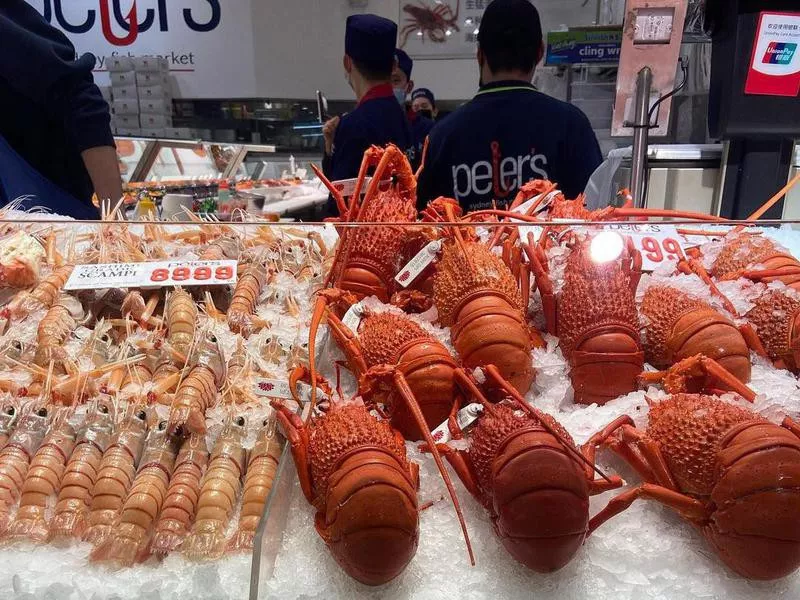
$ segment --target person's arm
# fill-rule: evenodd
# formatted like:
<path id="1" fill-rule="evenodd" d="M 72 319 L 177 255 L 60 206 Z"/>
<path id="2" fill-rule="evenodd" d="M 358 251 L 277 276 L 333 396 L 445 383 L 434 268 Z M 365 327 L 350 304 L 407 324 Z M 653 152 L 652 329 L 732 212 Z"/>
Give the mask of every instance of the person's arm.
<path id="1" fill-rule="evenodd" d="M 92 181 L 95 192 L 99 200 L 110 199 L 115 204 L 122 196 L 122 182 L 116 149 L 108 146 L 98 146 L 84 150 L 81 154 L 82 159 Z"/>
<path id="2" fill-rule="evenodd" d="M 98 197 L 118 200 L 121 196 L 121 180 L 110 123 L 110 110 L 93 80 L 94 56 L 86 54 L 76 59 L 74 48 L 64 34 L 47 23 L 31 6 L 21 3 L 8 9 L 8 14 L 0 14 L 0 75 L 19 92 L 43 107 L 53 119 L 64 123 L 65 130 L 82 156 Z"/>
<path id="3" fill-rule="evenodd" d="M 340 121 L 340 117 L 336 116 L 325 122 L 322 129 L 324 141 L 324 149 L 322 167 L 324 174 L 330 178 L 332 173 L 332 158 L 334 141 L 337 129 Z"/>
<path id="4" fill-rule="evenodd" d="M 566 155 L 559 168 L 561 190 L 567 198 L 574 198 L 583 193 L 590 177 L 604 159 L 596 136 L 587 117 L 580 110 L 576 109 L 570 125 L 567 129 L 567 138 Z"/>
<path id="5" fill-rule="evenodd" d="M 338 126 L 335 136 L 334 150 L 330 164 L 330 172 L 325 174 L 332 182 L 357 177 L 364 154 L 369 147 L 369 143 L 362 137 L 357 125 L 353 126 L 349 122 L 345 121 Z M 331 195 L 328 202 L 327 216 L 338 216 L 338 209 Z"/>

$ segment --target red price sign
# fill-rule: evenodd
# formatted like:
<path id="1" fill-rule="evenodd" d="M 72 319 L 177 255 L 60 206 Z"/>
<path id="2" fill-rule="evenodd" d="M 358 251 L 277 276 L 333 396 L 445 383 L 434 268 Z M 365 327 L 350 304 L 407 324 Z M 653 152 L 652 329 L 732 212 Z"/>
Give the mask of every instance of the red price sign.
<path id="1" fill-rule="evenodd" d="M 642 271 L 652 271 L 666 262 L 677 261 L 685 257 L 682 239 L 674 226 L 658 224 L 631 224 L 608 226 L 604 229 L 611 229 L 625 236 L 629 236 L 637 250 L 642 254 Z"/>
<path id="2" fill-rule="evenodd" d="M 217 283 L 226 283 L 233 279 L 234 275 L 234 269 L 229 265 L 223 265 L 213 269 L 208 266 L 200 266 L 196 267 L 184 266 L 179 266 L 171 268 L 162 267 L 154 269 L 150 276 L 150 281 L 154 283 L 163 283 L 170 282 L 191 284 L 196 283 L 202 284 L 209 282 L 212 278 Z"/>

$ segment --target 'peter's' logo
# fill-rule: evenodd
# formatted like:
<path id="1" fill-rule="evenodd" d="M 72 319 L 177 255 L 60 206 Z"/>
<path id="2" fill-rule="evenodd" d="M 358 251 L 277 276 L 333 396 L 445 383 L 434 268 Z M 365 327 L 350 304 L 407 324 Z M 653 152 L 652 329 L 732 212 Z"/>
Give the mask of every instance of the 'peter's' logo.
<path id="1" fill-rule="evenodd" d="M 165 32 L 170 30 L 167 10 L 167 0 L 157 0 L 155 9 L 150 7 L 144 11 L 144 18 L 142 22 L 138 21 L 137 1 L 133 0 L 128 15 L 124 15 L 120 0 L 98 0 L 100 21 L 103 34 L 108 42 L 117 46 L 128 46 L 134 43 L 140 34 L 149 30 L 157 20 L 160 31 Z M 46 21 L 52 23 L 54 16 L 57 25 L 67 33 L 82 34 L 91 30 L 97 22 L 97 12 L 93 9 L 87 10 L 85 20 L 79 24 L 66 20 L 62 6 L 62 0 L 44 0 L 42 13 Z M 207 32 L 216 29 L 221 22 L 221 11 L 220 0 L 206 0 L 211 11 L 211 15 L 207 22 L 198 22 L 192 15 L 192 10 L 187 8 L 183 9 L 183 17 L 186 24 L 192 31 Z M 113 29 L 114 24 L 125 32 L 118 36 Z"/>
<path id="2" fill-rule="evenodd" d="M 784 42 L 770 42 L 762 61 L 763 64 L 769 64 L 786 65 L 790 64 L 797 48 L 797 44 Z"/>

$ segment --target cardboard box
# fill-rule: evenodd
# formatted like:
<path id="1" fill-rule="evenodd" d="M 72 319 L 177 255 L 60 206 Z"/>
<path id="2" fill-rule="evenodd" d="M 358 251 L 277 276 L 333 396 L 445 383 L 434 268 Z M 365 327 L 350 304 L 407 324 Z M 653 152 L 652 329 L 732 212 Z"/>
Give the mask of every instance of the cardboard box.
<path id="1" fill-rule="evenodd" d="M 143 127 L 141 130 L 141 134 L 143 137 L 154 138 L 165 138 L 165 128 L 155 128 Z"/>
<path id="2" fill-rule="evenodd" d="M 138 98 L 132 98 L 130 99 L 122 99 L 113 101 L 111 106 L 115 115 L 120 116 L 124 115 L 133 116 L 138 116 L 140 109 Z"/>
<path id="3" fill-rule="evenodd" d="M 128 86 L 112 86 L 112 98 L 114 101 L 119 100 L 130 100 L 139 98 L 137 85 L 130 85 Z"/>
<path id="4" fill-rule="evenodd" d="M 146 114 L 156 114 L 168 116 L 172 116 L 173 112 L 172 101 L 167 98 L 145 98 L 139 101 L 139 112 Z"/>
<path id="5" fill-rule="evenodd" d="M 169 90 L 163 83 L 158 85 L 146 86 L 138 86 L 138 96 L 140 101 L 151 99 L 171 99 L 171 95 Z"/>
<path id="6" fill-rule="evenodd" d="M 143 56 L 139 57 L 133 57 L 133 63 L 134 69 L 138 72 L 157 72 L 162 71 L 167 72 L 169 68 L 169 64 L 166 58 L 154 56 Z"/>
<path id="7" fill-rule="evenodd" d="M 140 118 L 141 127 L 150 129 L 157 128 L 163 129 L 165 128 L 172 127 L 172 120 L 171 116 L 151 114 L 141 114 L 139 118 Z"/>
<path id="8" fill-rule="evenodd" d="M 129 71 L 134 69 L 134 62 L 132 58 L 127 56 L 112 56 L 106 58 L 105 64 L 109 72 Z"/>
<path id="9" fill-rule="evenodd" d="M 113 87 L 136 86 L 136 74 L 133 70 L 126 71 L 110 72 L 110 79 Z"/>
<path id="10" fill-rule="evenodd" d="M 164 136 L 166 139 L 170 139 L 187 140 L 192 139 L 192 130 L 189 128 L 166 128 L 164 131 Z"/>
<path id="11" fill-rule="evenodd" d="M 121 129 L 126 129 L 137 128 L 137 129 L 141 127 L 139 116 L 138 114 L 132 115 L 124 115 L 114 114 L 112 121 L 113 125 Z"/>
<path id="12" fill-rule="evenodd" d="M 135 75 L 137 86 L 152 86 L 165 85 L 167 82 L 168 72 L 160 71 L 158 72 L 136 72 Z"/>

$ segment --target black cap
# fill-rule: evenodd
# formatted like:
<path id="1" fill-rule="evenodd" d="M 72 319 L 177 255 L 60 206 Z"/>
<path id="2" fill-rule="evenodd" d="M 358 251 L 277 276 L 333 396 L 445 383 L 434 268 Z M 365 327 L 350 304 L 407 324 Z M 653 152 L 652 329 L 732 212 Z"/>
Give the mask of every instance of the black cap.
<path id="1" fill-rule="evenodd" d="M 359 14 L 348 17 L 346 24 L 345 53 L 353 59 L 366 67 L 382 70 L 391 70 L 394 63 L 397 37 L 397 25 L 391 20 L 371 14 Z"/>
<path id="2" fill-rule="evenodd" d="M 434 107 L 436 106 L 434 94 L 433 95 L 432 91 L 426 88 L 416 88 L 412 93 L 411 97 L 412 101 L 418 98 L 423 97 L 429 100 L 432 106 Z"/>
<path id="3" fill-rule="evenodd" d="M 398 63 L 398 68 L 405 73 L 406 77 L 410 80 L 413 66 L 413 61 L 406 52 L 399 48 L 395 50 L 395 57 Z"/>
<path id="4" fill-rule="evenodd" d="M 533 4 L 528 0 L 493 0 L 483 14 L 477 39 L 480 47 L 485 51 L 497 48 L 505 48 L 518 45 L 521 40 L 529 41 L 533 45 L 540 46 L 542 39 L 542 29 L 539 13 Z"/>

